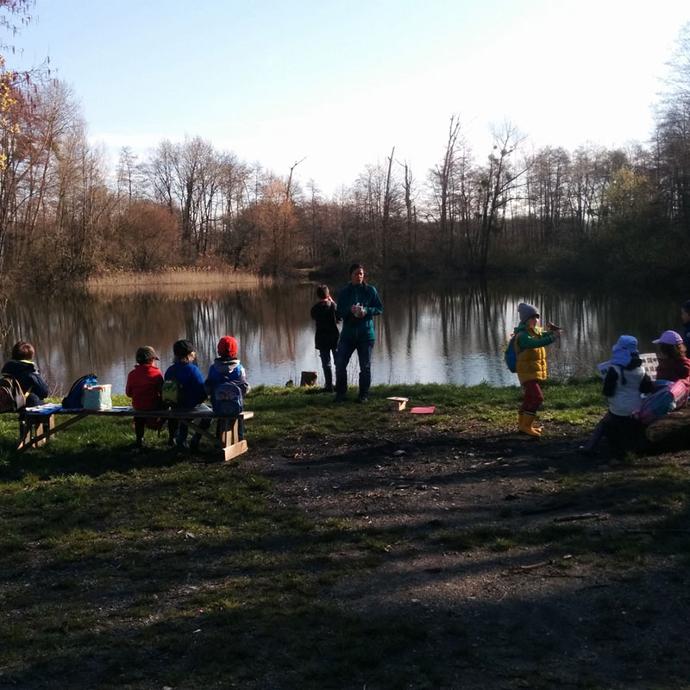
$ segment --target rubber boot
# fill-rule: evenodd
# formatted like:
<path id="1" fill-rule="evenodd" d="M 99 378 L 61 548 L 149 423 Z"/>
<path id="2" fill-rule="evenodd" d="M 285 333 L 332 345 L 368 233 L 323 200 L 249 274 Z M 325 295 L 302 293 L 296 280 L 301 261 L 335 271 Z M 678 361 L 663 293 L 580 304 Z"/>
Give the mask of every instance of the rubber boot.
<path id="1" fill-rule="evenodd" d="M 543 431 L 543 424 L 539 421 L 538 416 L 535 412 L 531 427 L 536 430 L 540 433 Z"/>
<path id="2" fill-rule="evenodd" d="M 523 412 L 522 411 L 520 415 L 519 427 L 521 432 L 533 437 L 541 437 L 541 431 L 539 431 L 532 426 L 535 417 L 534 413 Z"/>

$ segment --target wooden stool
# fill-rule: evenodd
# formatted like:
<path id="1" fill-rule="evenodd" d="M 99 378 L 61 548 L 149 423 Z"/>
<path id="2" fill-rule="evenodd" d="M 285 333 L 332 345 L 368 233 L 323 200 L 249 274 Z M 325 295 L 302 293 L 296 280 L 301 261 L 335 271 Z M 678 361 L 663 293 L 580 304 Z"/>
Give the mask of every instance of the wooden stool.
<path id="1" fill-rule="evenodd" d="M 390 410 L 399 412 L 405 409 L 406 405 L 410 398 L 402 397 L 389 397 L 385 398 L 390 402 Z"/>
<path id="2" fill-rule="evenodd" d="M 300 385 L 301 387 L 308 386 L 312 386 L 316 385 L 317 381 L 317 372 L 311 371 L 301 371 Z"/>

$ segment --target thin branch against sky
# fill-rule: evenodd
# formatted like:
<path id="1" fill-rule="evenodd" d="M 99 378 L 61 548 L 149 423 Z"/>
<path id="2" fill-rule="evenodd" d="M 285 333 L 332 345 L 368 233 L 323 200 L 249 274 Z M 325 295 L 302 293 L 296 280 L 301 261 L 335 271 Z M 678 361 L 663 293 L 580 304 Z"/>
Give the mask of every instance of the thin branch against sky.
<path id="1" fill-rule="evenodd" d="M 136 0 L 108 3 L 85 0 L 37 1 L 33 10 L 34 20 L 17 39 L 24 66 L 42 63 L 47 56 L 58 77 L 71 84 L 82 103 L 92 142 L 102 142 L 113 155 L 124 145 L 143 155 L 165 137 L 175 140 L 197 135 L 284 175 L 295 160 L 308 157 L 296 172 L 300 180 L 314 179 L 326 193 L 352 181 L 366 164 L 384 159 L 393 144 L 421 178 L 441 154 L 448 118 L 453 112 L 461 115 L 464 134 L 479 157 L 490 152 L 490 125 L 510 118 L 537 145 L 574 147 L 587 141 L 611 146 L 648 138 L 652 124 L 652 110 L 676 36 L 690 16 L 687 0 L 659 0 L 651 5 L 618 0 L 472 0 L 417 0 L 256 2 Z"/>

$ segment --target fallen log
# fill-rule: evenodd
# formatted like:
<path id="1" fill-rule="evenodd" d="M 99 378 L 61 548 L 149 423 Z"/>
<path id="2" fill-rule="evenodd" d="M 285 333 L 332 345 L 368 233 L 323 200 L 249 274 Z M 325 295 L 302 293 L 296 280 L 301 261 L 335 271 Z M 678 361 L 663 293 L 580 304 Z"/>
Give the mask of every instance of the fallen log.
<path id="1" fill-rule="evenodd" d="M 685 407 L 679 410 L 674 411 L 655 421 L 646 427 L 645 432 L 646 439 L 649 443 L 649 449 L 653 451 L 658 450 L 690 448 L 690 407 Z"/>

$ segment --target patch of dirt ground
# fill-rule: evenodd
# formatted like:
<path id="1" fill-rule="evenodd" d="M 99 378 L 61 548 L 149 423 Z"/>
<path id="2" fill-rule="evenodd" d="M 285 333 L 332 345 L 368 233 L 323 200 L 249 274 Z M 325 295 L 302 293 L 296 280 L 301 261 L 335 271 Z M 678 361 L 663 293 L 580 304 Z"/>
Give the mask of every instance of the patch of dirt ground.
<path id="1" fill-rule="evenodd" d="M 554 687 L 667 688 L 690 687 L 687 637 L 690 624 L 687 487 L 690 452 L 640 458 L 623 463 L 579 457 L 571 429 L 552 426 L 547 437 L 536 441 L 510 433 L 476 437 L 421 428 L 407 435 L 360 438 L 355 442 L 311 441 L 264 453 L 248 453 L 246 465 L 273 480 L 277 505 L 298 507 L 318 522 L 332 518 L 345 529 L 363 532 L 379 555 L 376 565 L 355 570 L 323 594 L 346 610 L 374 617 L 396 612 L 424 630 L 426 651 L 444 664 L 443 687 Z M 332 559 L 349 558 L 335 549 Z"/>

